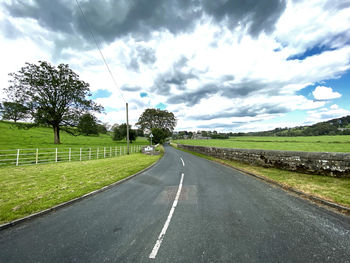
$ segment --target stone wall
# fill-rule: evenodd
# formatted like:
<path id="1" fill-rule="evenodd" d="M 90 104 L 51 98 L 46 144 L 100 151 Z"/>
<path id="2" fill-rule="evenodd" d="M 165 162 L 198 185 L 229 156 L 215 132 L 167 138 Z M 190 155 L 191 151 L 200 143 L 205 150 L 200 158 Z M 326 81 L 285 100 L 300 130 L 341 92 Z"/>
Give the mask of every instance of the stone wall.
<path id="1" fill-rule="evenodd" d="M 346 177 L 350 178 L 350 154 L 346 153 L 311 152 L 278 151 L 274 150 L 237 149 L 233 148 L 227 148 L 209 147 L 186 145 L 178 144 L 178 147 L 199 153 L 222 159 L 241 161 L 246 163 L 268 167 L 273 167 L 281 169 L 306 173 L 323 175 L 337 177 Z"/>

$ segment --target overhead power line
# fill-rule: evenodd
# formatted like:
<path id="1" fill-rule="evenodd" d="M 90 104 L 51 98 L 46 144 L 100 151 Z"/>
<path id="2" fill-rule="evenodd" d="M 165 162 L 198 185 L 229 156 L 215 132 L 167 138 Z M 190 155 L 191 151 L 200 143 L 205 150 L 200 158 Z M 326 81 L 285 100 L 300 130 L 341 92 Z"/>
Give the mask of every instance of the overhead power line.
<path id="1" fill-rule="evenodd" d="M 98 49 L 104 63 L 113 81 L 113 82 L 119 91 L 124 102 L 127 103 L 127 102 L 124 97 L 122 92 L 117 83 L 104 56 L 100 48 L 100 46 L 97 40 L 94 35 L 90 25 L 87 20 L 85 15 L 82 9 L 78 0 L 75 0 L 78 7 L 88 28 L 89 31 L 94 41 L 96 46 Z"/>

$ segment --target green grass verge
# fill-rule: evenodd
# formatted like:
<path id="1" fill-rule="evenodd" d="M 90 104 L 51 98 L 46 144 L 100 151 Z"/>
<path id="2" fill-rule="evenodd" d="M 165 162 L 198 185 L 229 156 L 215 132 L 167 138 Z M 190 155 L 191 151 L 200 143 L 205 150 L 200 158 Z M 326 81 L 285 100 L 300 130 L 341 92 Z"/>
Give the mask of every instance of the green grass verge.
<path id="1" fill-rule="evenodd" d="M 29 129 L 18 129 L 12 122 L 0 121 L 0 149 L 15 149 L 22 148 L 20 149 L 41 148 L 73 148 L 88 147 L 119 146 L 126 146 L 126 140 L 118 141 L 113 141 L 110 134 L 101 134 L 98 136 L 74 136 L 62 131 L 60 132 L 61 144 L 57 145 L 53 143 L 54 137 L 53 130 L 48 127 L 37 127 Z M 138 137 L 136 141 L 130 145 L 147 145 L 150 143 L 143 137 Z"/>
<path id="2" fill-rule="evenodd" d="M 320 136 L 298 137 L 255 137 L 251 136 L 233 137 L 224 140 L 220 139 L 199 140 L 174 140 L 175 143 L 201 146 L 224 147 L 231 148 L 254 149 L 277 150 L 302 151 L 311 152 L 350 152 L 350 135 L 339 135 L 335 136 Z"/>
<path id="3" fill-rule="evenodd" d="M 14 220 L 43 210 L 75 198 L 123 179 L 149 166 L 160 158 L 163 155 L 155 155 L 151 156 L 142 154 L 131 155 L 105 159 L 79 162 L 51 164 L 21 167 L 5 167 L 0 169 L 0 224 Z"/>
<path id="4" fill-rule="evenodd" d="M 172 146 L 178 149 L 195 155 L 206 159 L 214 161 L 258 175 L 264 177 L 271 179 L 283 185 L 297 189 L 305 193 L 313 195 L 321 198 L 350 208 L 350 178 L 336 178 L 324 176 L 306 174 L 288 171 L 272 168 L 267 168 L 246 164 L 241 162 L 224 160 L 182 149 L 177 147 L 173 142 Z"/>

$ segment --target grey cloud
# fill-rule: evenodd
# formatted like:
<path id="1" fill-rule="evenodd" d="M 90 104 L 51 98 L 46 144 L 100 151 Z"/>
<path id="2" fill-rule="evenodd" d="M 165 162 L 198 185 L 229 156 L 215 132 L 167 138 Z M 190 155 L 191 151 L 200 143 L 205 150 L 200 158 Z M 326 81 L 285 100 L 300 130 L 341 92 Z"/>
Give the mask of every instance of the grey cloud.
<path id="1" fill-rule="evenodd" d="M 199 129 L 208 129 L 225 128 L 233 128 L 238 127 L 242 124 L 240 123 L 233 123 L 229 124 L 225 123 L 214 123 L 212 124 L 204 124 L 197 126 Z"/>
<path id="2" fill-rule="evenodd" d="M 233 75 L 224 75 L 220 78 L 221 80 L 221 81 L 225 82 L 234 80 L 235 79 Z"/>
<path id="3" fill-rule="evenodd" d="M 128 65 L 127 64 L 128 69 L 132 69 L 134 71 L 139 71 L 139 63 L 137 59 L 137 58 L 134 57 L 132 58 L 131 59 Z"/>
<path id="4" fill-rule="evenodd" d="M 174 34 L 191 31 L 204 14 L 213 18 L 216 22 L 233 29 L 238 25 L 244 25 L 252 36 L 256 36 L 262 32 L 271 32 L 275 24 L 285 8 L 285 0 L 265 0 L 255 1 L 237 0 L 233 1 L 223 0 L 219 1 L 207 0 L 122 0 L 118 1 L 102 0 L 79 1 L 93 32 L 99 41 L 109 43 L 119 37 L 130 36 L 142 40 L 147 39 L 153 31 L 167 30 Z M 74 1 L 62 0 L 58 1 L 34 0 L 34 4 L 29 1 L 13 0 L 12 2 L 3 4 L 11 16 L 19 17 L 27 17 L 35 19 L 43 27 L 51 31 L 63 33 L 66 38 L 66 45 L 71 47 L 70 36 L 82 35 L 86 42 L 92 42 L 89 30 Z M 144 55 L 143 64 L 154 59 Z"/>
<path id="5" fill-rule="evenodd" d="M 33 4 L 29 1 L 14 0 L 8 4 L 6 3 L 3 4 L 12 16 L 19 17 L 26 17 L 31 18 L 37 20 L 40 25 L 48 29 L 55 31 L 73 33 L 72 23 L 74 20 L 73 15 L 72 2 L 67 0 L 58 1 L 36 0 Z"/>
<path id="6" fill-rule="evenodd" d="M 125 85 L 121 87 L 121 90 L 126 91 L 132 92 L 139 91 L 143 88 L 136 86 L 131 86 Z"/>
<path id="7" fill-rule="evenodd" d="M 280 105 L 272 104 L 260 104 L 262 105 L 257 105 L 243 106 L 235 105 L 235 109 L 232 111 L 228 110 L 221 112 L 209 115 L 197 115 L 189 116 L 189 119 L 194 120 L 210 120 L 222 118 L 243 117 L 255 117 L 264 114 L 272 115 L 276 114 L 285 113 L 289 111 L 288 109 Z"/>
<path id="8" fill-rule="evenodd" d="M 147 65 L 151 65 L 155 63 L 157 58 L 156 58 L 154 49 L 146 47 L 141 46 L 137 46 L 135 50 L 132 50 L 130 54 L 129 55 L 129 62 L 127 65 L 128 68 L 134 71 L 139 71 L 140 69 L 140 63 L 146 64 Z"/>
<path id="9" fill-rule="evenodd" d="M 211 0 L 203 0 L 204 9 L 206 13 L 213 16 L 215 20 L 219 22 L 223 21 L 227 22 L 229 26 L 233 27 L 239 24 L 247 28 L 248 31 L 251 35 L 256 36 L 263 32 L 269 33 L 273 31 L 275 24 L 285 9 L 286 5 L 286 0 L 261 0 L 257 1 L 237 0 L 232 1 L 226 0 L 219 0 L 215 1 Z"/>
<path id="10" fill-rule="evenodd" d="M 140 46 L 136 48 L 136 49 L 138 53 L 138 57 L 139 57 L 142 63 L 147 64 L 151 64 L 155 63 L 157 58 L 156 59 L 155 51 L 154 49 Z"/>
<path id="11" fill-rule="evenodd" d="M 186 84 L 189 79 L 193 79 L 197 78 L 197 74 L 191 70 L 184 70 L 184 67 L 186 67 L 188 59 L 182 56 L 179 60 L 174 63 L 171 69 L 164 73 L 158 75 L 155 81 L 153 86 L 151 87 L 151 91 L 156 93 L 160 95 L 168 96 L 170 95 L 171 85 L 175 85 L 178 90 L 186 90 Z"/>
<path id="12" fill-rule="evenodd" d="M 203 99 L 208 97 L 213 94 L 216 94 L 218 91 L 218 87 L 212 84 L 207 84 L 200 89 L 196 91 L 190 92 L 185 92 L 179 95 L 174 95 L 167 99 L 167 103 L 172 104 L 177 104 L 184 103 L 188 106 L 192 106 L 197 104 Z"/>
<path id="13" fill-rule="evenodd" d="M 13 39 L 17 38 L 20 33 L 21 35 L 21 31 L 7 19 L 4 19 L 0 26 L 2 33 L 3 31 L 4 36 L 8 38 Z"/>
<path id="14" fill-rule="evenodd" d="M 147 104 L 143 101 L 138 99 L 130 99 L 129 101 L 130 105 L 134 105 L 136 106 L 135 109 L 142 109 L 147 107 L 149 105 Z"/>
<path id="15" fill-rule="evenodd" d="M 282 83 L 276 83 L 278 82 L 271 83 L 267 83 L 257 80 L 242 80 L 241 82 L 235 83 L 230 82 L 230 83 L 222 88 L 221 96 L 229 98 L 245 97 L 253 94 L 257 94 L 261 93 L 272 96 L 272 95 L 276 95 L 278 94 L 280 89 L 283 85 Z"/>
<path id="16" fill-rule="evenodd" d="M 234 76 L 226 75 L 219 77 L 219 81 L 215 83 L 204 84 L 195 91 L 191 92 L 187 92 L 177 95 L 170 95 L 170 87 L 168 83 L 176 84 L 184 87 L 188 78 L 195 78 L 196 74 L 182 74 L 179 71 L 176 77 L 167 74 L 160 80 L 156 84 L 156 90 L 162 95 L 166 95 L 170 96 L 167 102 L 171 104 L 185 103 L 186 105 L 191 106 L 200 102 L 203 98 L 207 98 L 211 95 L 216 94 L 229 99 L 246 97 L 258 94 L 263 94 L 271 96 L 279 94 L 281 83 L 265 83 L 258 80 L 245 80 L 233 84 Z M 251 115 L 243 115 L 247 117 Z M 164 80 L 165 77 L 169 79 Z M 248 110 L 245 111 L 247 114 Z"/>

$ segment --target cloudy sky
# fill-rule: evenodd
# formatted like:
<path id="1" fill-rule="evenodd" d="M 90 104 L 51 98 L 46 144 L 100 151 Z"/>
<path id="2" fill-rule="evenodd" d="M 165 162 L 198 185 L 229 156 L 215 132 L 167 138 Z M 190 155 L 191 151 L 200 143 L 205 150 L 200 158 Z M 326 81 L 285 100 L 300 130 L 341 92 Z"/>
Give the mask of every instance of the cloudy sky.
<path id="1" fill-rule="evenodd" d="M 116 80 L 117 87 L 113 82 L 104 64 L 76 3 L 72 0 L 0 0 L 0 96 L 5 97 L 1 89 L 8 86 L 8 73 L 18 71 L 26 62 L 35 63 L 40 60 L 46 60 L 55 65 L 66 62 L 85 81 L 90 83 L 94 100 L 105 107 L 106 113 L 97 117 L 112 124 L 125 122 L 125 100 L 129 102 L 131 124 L 135 123 L 143 110 L 150 107 L 164 109 L 174 113 L 178 119 L 177 130 L 253 131 L 310 124 L 350 114 L 350 0 L 259 0 L 90 0 L 80 0 L 80 4 Z"/>

